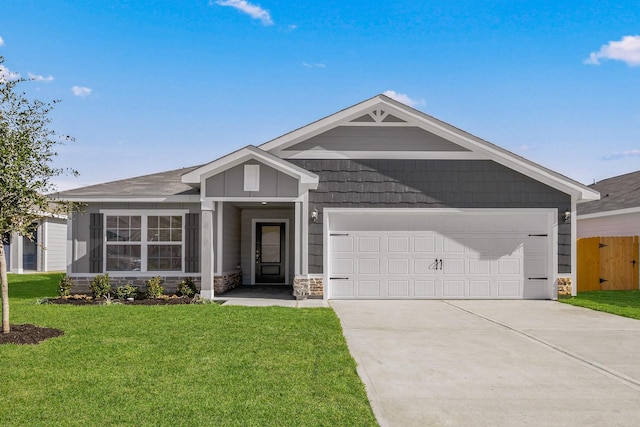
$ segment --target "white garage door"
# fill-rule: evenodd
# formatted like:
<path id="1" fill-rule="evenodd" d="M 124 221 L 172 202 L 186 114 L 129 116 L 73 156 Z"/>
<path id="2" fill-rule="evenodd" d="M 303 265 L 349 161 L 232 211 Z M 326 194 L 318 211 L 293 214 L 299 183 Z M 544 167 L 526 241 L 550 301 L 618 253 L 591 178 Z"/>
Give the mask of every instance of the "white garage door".
<path id="1" fill-rule="evenodd" d="M 494 213 L 489 214 L 475 213 L 450 213 L 446 215 L 424 215 L 420 217 L 365 215 L 336 215 L 331 220 L 330 243 L 329 299 L 358 299 L 482 298 L 496 299 L 551 298 L 552 282 L 550 278 L 552 265 L 550 260 L 552 216 L 544 213 Z"/>

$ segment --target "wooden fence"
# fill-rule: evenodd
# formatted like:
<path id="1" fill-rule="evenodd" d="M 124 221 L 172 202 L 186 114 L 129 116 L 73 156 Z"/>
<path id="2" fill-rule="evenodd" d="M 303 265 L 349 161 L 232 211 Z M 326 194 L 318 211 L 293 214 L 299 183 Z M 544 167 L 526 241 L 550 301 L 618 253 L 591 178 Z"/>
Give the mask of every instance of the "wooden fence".
<path id="1" fill-rule="evenodd" d="M 639 251 L 638 236 L 631 237 L 595 237 L 578 239 L 577 252 L 577 292 L 600 290 L 622 290 L 639 289 L 639 258 Z"/>

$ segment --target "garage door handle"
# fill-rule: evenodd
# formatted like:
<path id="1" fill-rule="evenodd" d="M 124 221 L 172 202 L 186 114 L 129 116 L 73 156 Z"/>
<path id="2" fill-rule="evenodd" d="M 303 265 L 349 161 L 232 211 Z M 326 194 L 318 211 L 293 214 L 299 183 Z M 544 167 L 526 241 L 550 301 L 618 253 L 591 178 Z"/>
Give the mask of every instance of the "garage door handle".
<path id="1" fill-rule="evenodd" d="M 529 237 L 548 237 L 548 234 L 528 234 Z"/>
<path id="2" fill-rule="evenodd" d="M 347 277 L 330 277 L 330 280 L 349 280 L 349 278 Z"/>
<path id="3" fill-rule="evenodd" d="M 529 277 L 528 280 L 548 280 L 548 277 Z"/>

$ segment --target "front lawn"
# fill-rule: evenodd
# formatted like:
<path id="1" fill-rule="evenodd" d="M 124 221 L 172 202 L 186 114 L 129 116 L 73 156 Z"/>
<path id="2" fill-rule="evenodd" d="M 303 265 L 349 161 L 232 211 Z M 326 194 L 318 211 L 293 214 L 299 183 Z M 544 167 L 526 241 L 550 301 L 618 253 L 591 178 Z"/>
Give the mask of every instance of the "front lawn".
<path id="1" fill-rule="evenodd" d="M 11 324 L 30 323 L 64 330 L 65 334 L 37 345 L 0 345 L 0 395 L 4 401 L 0 408 L 0 426 L 51 425 L 200 426 L 204 425 L 249 426 L 376 425 L 366 394 L 346 345 L 338 319 L 331 309 L 296 309 L 280 307 L 226 307 L 215 304 L 164 306 L 95 306 L 37 305 L 37 297 L 54 296 L 59 275 L 10 275 Z"/>
<path id="2" fill-rule="evenodd" d="M 564 303 L 587 308 L 636 319 L 640 319 L 640 291 L 636 290 L 628 290 L 624 291 L 593 291 L 580 293 L 575 297 L 560 298 L 559 301 Z"/>

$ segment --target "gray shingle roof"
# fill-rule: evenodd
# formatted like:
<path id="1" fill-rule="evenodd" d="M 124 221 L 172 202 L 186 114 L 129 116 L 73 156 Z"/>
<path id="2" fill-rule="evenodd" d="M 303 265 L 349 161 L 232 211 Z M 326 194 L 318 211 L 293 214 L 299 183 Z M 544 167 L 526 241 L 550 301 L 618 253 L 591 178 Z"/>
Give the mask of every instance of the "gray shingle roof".
<path id="1" fill-rule="evenodd" d="M 60 198 L 89 197 L 93 196 L 100 197 L 143 197 L 164 196 L 187 195 L 195 195 L 199 194 L 199 190 L 195 189 L 181 181 L 181 176 L 201 166 L 201 165 L 189 167 L 142 176 L 125 179 L 78 188 L 57 193 L 56 196 Z"/>
<path id="2" fill-rule="evenodd" d="M 578 215 L 583 215 L 617 210 L 631 208 L 640 207 L 640 171 L 630 173 L 610 178 L 609 178 L 591 185 L 589 187 L 600 192 L 601 196 L 600 200 L 581 204 L 577 206 Z"/>

